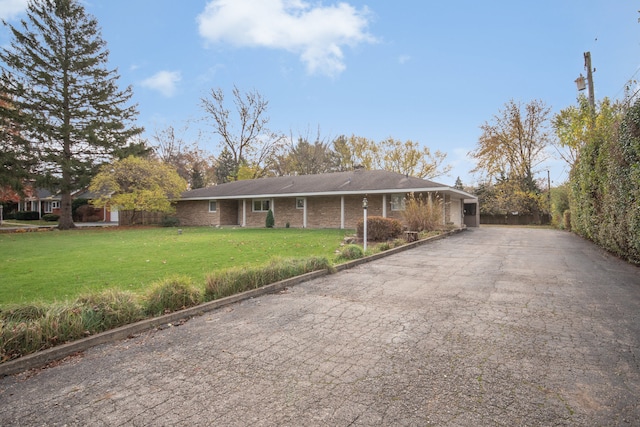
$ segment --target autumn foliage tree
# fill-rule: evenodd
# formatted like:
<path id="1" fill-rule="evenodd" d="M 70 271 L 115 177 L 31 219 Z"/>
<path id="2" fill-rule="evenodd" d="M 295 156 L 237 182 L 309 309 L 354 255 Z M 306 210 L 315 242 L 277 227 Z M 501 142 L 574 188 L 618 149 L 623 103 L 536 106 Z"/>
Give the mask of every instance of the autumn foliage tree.
<path id="1" fill-rule="evenodd" d="M 537 214 L 543 209 L 539 196 L 540 190 L 535 179 L 536 168 L 548 157 L 546 149 L 550 145 L 549 120 L 550 109 L 541 100 L 533 100 L 524 106 L 511 100 L 505 106 L 494 118 L 492 122 L 486 122 L 481 126 L 482 132 L 475 150 L 469 153 L 476 161 L 477 167 L 472 171 L 482 173 L 489 183 L 496 186 L 497 195 L 501 200 L 500 210 L 505 212 L 514 211 Z"/>
<path id="2" fill-rule="evenodd" d="M 432 152 L 428 147 L 422 146 L 417 142 L 409 140 L 402 142 L 391 137 L 379 142 L 353 135 L 349 137 L 342 136 L 334 140 L 334 149 L 338 157 L 341 170 L 352 170 L 358 166 L 368 170 L 385 170 L 419 178 L 430 179 L 446 174 L 451 170 L 451 166 L 445 165 L 446 153 L 439 151 Z"/>
<path id="3" fill-rule="evenodd" d="M 199 148 L 196 143 L 189 143 L 177 135 L 173 126 L 169 126 L 161 130 L 156 130 L 152 137 L 154 142 L 153 149 L 157 158 L 165 163 L 174 167 L 179 175 L 189 183 L 189 189 L 201 188 L 215 182 L 215 159 L 203 150 Z"/>
<path id="4" fill-rule="evenodd" d="M 130 223 L 135 223 L 135 216 L 142 212 L 160 212 L 170 214 L 175 210 L 171 200 L 179 197 L 187 188 L 187 182 L 179 176 L 175 169 L 168 165 L 157 160 L 138 158 L 132 156 L 101 167 L 99 172 L 93 179 L 89 189 L 101 196 L 92 202 L 94 206 L 99 207 L 111 206 L 116 207 L 121 211 L 129 211 L 131 216 Z"/>
<path id="5" fill-rule="evenodd" d="M 113 158 L 118 150 L 126 145 L 130 138 L 140 133 L 141 129 L 132 124 L 137 114 L 136 107 L 127 105 L 132 95 L 131 87 L 121 91 L 117 86 L 117 71 L 107 69 L 108 53 L 95 19 L 86 13 L 81 2 L 74 0 L 32 0 L 28 3 L 27 17 L 18 28 L 5 23 L 13 37 L 8 47 L 0 49 L 2 72 L 0 79 L 0 116 L 5 124 L 10 123 L 14 131 L 3 133 L 5 149 L 18 151 L 18 159 L 25 154 L 23 147 L 29 146 L 29 155 L 37 166 L 35 172 L 40 185 L 61 193 L 60 229 L 73 228 L 71 193 L 87 184 L 98 165 Z"/>

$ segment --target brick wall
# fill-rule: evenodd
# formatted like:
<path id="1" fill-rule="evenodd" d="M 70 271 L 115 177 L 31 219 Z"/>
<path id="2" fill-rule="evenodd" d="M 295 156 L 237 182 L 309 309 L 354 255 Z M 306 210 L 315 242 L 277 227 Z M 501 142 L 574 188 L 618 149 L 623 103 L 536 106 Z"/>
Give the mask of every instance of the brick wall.
<path id="1" fill-rule="evenodd" d="M 216 212 L 209 212 L 209 201 L 181 201 L 176 204 L 176 216 L 180 221 L 180 225 L 189 226 L 220 225 L 220 204 L 218 204 L 218 208 Z"/>
<path id="2" fill-rule="evenodd" d="M 180 223 L 185 226 L 208 225 L 241 225 L 243 220 L 243 200 L 217 200 L 217 212 L 209 212 L 209 201 L 182 201 L 177 204 L 176 216 L 180 219 Z M 341 196 L 336 196 L 306 197 L 307 209 L 307 228 L 341 228 Z M 292 228 L 300 228 L 304 226 L 304 209 L 296 208 L 296 197 L 270 199 L 275 221 L 275 227 L 284 228 L 288 222 Z M 363 205 L 363 196 L 359 195 L 344 196 L 344 227 L 348 229 L 355 229 L 364 216 Z M 265 227 L 267 212 L 253 212 L 253 199 L 246 199 L 246 227 Z M 383 195 L 368 195 L 368 216 L 383 216 Z M 391 206 L 391 195 L 386 196 L 386 217 L 403 220 L 401 211 L 392 211 Z M 449 203 L 445 203 L 445 221 L 450 221 L 451 212 Z"/>

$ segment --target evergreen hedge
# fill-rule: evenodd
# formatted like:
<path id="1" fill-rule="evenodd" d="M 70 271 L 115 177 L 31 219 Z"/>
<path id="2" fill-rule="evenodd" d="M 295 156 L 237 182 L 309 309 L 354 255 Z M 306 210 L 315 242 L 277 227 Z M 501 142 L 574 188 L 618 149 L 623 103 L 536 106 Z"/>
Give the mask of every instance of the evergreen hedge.
<path id="1" fill-rule="evenodd" d="M 627 110 L 619 126 L 615 123 L 617 132 L 603 131 L 597 129 L 585 143 L 571 172 L 571 230 L 591 240 L 613 253 L 636 264 L 640 264 L 640 100 Z M 599 116 L 596 120 L 606 120 Z"/>

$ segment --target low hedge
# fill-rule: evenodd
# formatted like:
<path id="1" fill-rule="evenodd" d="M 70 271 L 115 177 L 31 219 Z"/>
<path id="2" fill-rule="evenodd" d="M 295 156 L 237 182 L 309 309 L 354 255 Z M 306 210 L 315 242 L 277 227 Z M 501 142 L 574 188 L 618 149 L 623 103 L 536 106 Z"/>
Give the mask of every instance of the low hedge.
<path id="1" fill-rule="evenodd" d="M 367 241 L 385 241 L 394 239 L 401 235 L 403 230 L 402 224 L 398 220 L 394 219 L 375 216 L 367 218 Z M 360 220 L 357 225 L 357 234 L 359 238 L 364 238 L 364 220 Z"/>
<path id="2" fill-rule="evenodd" d="M 265 266 L 252 268 L 236 268 L 212 274 L 208 277 L 204 286 L 193 283 L 189 277 L 173 276 L 152 284 L 143 294 L 111 290 L 79 297 L 73 301 L 0 307 L 0 363 L 71 341 L 148 318 L 190 307 L 209 301 L 314 271 L 326 269 L 334 271 L 329 261 L 323 257 L 312 257 L 301 259 L 275 259 Z"/>
<path id="3" fill-rule="evenodd" d="M 40 216 L 39 212 L 35 211 L 18 211 L 17 213 L 16 211 L 15 219 L 18 220 L 39 220 Z"/>

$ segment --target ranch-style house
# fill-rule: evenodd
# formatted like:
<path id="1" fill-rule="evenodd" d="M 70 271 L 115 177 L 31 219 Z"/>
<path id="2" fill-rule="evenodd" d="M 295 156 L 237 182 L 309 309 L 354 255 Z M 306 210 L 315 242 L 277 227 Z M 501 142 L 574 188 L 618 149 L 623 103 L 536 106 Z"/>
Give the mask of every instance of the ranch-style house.
<path id="1" fill-rule="evenodd" d="M 464 191 L 428 180 L 407 176 L 393 172 L 377 170 L 373 171 L 356 170 L 354 171 L 310 175 L 284 176 L 231 182 L 184 192 L 176 203 L 176 215 L 183 226 L 225 226 L 264 227 L 267 213 L 270 209 L 274 215 L 276 227 L 354 229 L 363 217 L 363 202 L 366 197 L 368 215 L 394 218 L 401 221 L 406 199 L 410 195 L 438 200 L 443 211 L 443 224 L 474 227 L 479 225 L 478 198 Z"/>

